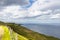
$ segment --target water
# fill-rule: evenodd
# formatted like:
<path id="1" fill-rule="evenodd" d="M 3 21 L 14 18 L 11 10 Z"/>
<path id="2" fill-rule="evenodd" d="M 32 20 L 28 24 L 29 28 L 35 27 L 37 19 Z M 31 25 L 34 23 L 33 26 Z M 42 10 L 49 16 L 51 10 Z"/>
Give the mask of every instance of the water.
<path id="1" fill-rule="evenodd" d="M 23 24 L 23 26 L 28 28 L 34 31 L 47 35 L 56 37 L 60 38 L 60 25 L 56 24 Z"/>

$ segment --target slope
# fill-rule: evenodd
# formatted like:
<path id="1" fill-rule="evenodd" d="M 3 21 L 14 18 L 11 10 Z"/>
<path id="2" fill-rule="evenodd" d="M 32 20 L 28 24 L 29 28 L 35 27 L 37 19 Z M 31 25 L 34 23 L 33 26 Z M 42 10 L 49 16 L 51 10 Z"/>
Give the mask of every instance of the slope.
<path id="1" fill-rule="evenodd" d="M 9 29 L 10 27 L 12 31 L 13 29 L 13 33 L 11 33 L 15 36 L 13 36 L 14 38 L 17 33 L 18 37 L 18 40 L 60 40 L 60 39 L 50 36 L 49 36 L 35 32 L 24 27 L 19 24 L 12 23 L 8 23 L 0 22 L 0 25 L 4 25 L 8 27 Z M 6 35 L 7 35 L 7 34 L 6 33 Z"/>
<path id="2" fill-rule="evenodd" d="M 8 27 L 4 25 L 0 25 L 0 40 L 29 40 L 27 38 L 23 37 L 23 36 L 16 33 L 11 29 L 11 31 L 9 27 L 8 29 Z"/>
<path id="3" fill-rule="evenodd" d="M 50 36 L 49 36 L 42 34 L 35 32 L 24 27 L 19 24 L 11 23 L 6 24 L 11 27 L 15 32 L 29 39 L 30 40 L 60 40 L 60 39 Z"/>

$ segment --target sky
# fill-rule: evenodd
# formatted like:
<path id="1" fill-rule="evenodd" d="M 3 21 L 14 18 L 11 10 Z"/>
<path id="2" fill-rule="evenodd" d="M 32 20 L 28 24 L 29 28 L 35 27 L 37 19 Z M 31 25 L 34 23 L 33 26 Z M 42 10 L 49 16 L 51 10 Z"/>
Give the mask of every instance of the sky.
<path id="1" fill-rule="evenodd" d="M 22 23 L 60 23 L 60 0 L 0 0 L 0 21 L 9 22 Z"/>

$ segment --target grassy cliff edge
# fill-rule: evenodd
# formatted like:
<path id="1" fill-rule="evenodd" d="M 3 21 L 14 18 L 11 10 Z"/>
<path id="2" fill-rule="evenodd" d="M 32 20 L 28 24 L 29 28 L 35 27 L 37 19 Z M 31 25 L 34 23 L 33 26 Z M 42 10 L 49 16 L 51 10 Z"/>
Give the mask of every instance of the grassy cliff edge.
<path id="1" fill-rule="evenodd" d="M 0 25 L 3 25 L 11 28 L 14 32 L 18 34 L 18 37 L 21 38 L 20 35 L 23 36 L 22 40 L 25 40 L 23 39 L 24 37 L 27 38 L 27 40 L 60 40 L 60 39 L 50 36 L 49 36 L 35 32 L 24 27 L 19 24 L 12 23 L 8 23 L 0 22 Z M 19 39 L 19 40 L 20 40 L 21 39 Z"/>

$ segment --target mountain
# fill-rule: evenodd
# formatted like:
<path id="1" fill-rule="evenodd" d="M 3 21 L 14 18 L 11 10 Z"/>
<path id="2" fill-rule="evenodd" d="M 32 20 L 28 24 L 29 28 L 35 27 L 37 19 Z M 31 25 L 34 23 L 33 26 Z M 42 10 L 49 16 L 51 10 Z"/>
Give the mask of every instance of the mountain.
<path id="1" fill-rule="evenodd" d="M 4 35 L 1 34 L 0 35 L 2 35 L 2 39 L 0 36 L 0 39 L 5 40 L 60 40 L 59 38 L 57 38 L 50 36 L 38 33 L 24 27 L 19 24 L 12 23 L 8 23 L 0 22 L 0 32 L 2 27 L 3 30 L 4 28 L 5 33 L 4 31 Z M 11 39 L 11 37 L 12 37 L 12 38 Z"/>

